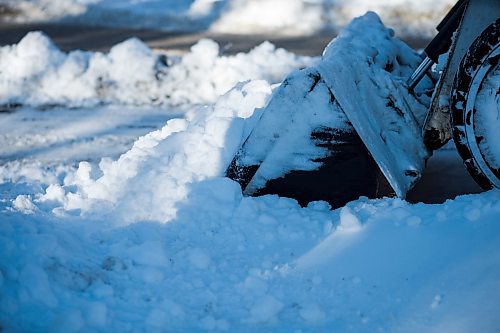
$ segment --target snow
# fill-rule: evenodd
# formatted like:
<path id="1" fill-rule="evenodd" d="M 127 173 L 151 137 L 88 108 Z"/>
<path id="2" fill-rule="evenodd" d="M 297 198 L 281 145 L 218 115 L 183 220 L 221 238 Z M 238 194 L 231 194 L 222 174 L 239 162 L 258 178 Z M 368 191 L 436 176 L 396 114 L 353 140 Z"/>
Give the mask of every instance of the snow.
<path id="1" fill-rule="evenodd" d="M 309 65 L 313 62 L 314 58 L 297 56 L 266 42 L 256 47 L 248 53 L 242 53 L 231 56 L 220 55 L 219 45 L 212 40 L 200 40 L 183 58 L 176 58 L 150 50 L 142 41 L 135 38 L 129 39 L 111 48 L 109 54 L 75 51 L 68 53 L 61 52 L 48 37 L 39 32 L 29 32 L 18 44 L 0 47 L 0 104 L 13 105 L 63 105 L 71 107 L 87 107 L 102 104 L 129 104 L 134 105 L 202 103 L 214 102 L 218 96 L 226 92 L 238 82 L 250 79 L 264 79 L 272 83 L 279 83 L 291 70 Z"/>
<path id="2" fill-rule="evenodd" d="M 0 329 L 7 332 L 30 331 L 72 332 L 85 331 L 157 331 L 178 332 L 219 331 L 350 332 L 383 331 L 414 332 L 496 332 L 500 326 L 497 314 L 500 297 L 500 191 L 494 190 L 475 195 L 465 195 L 441 204 L 411 204 L 399 198 L 359 199 L 333 211 L 326 202 L 314 202 L 303 208 L 294 200 L 271 195 L 260 197 L 245 197 L 237 183 L 222 176 L 235 153 L 281 88 L 276 86 L 291 70 L 316 64 L 316 59 L 302 58 L 269 47 L 232 57 L 220 56 L 210 40 L 198 45 L 212 62 L 196 64 L 196 49 L 167 68 L 173 84 L 186 87 L 184 99 L 157 102 L 143 98 L 133 80 L 116 79 L 127 99 L 111 93 L 100 97 L 93 92 L 87 100 L 66 97 L 49 99 L 39 83 L 50 73 L 60 73 L 59 80 L 72 73 L 70 67 L 59 67 L 73 55 L 60 52 L 41 34 L 33 34 L 24 43 L 23 50 L 33 50 L 41 45 L 42 67 L 13 56 L 19 45 L 2 48 L 2 66 L 17 65 L 25 80 L 9 74 L 17 89 L 2 90 L 7 98 L 24 105 L 0 114 L 0 134 L 5 144 L 0 149 Z M 159 83 L 149 70 L 159 55 L 132 39 L 108 54 L 80 53 L 87 60 L 98 58 L 108 63 L 115 55 L 133 67 L 136 60 L 149 64 L 140 75 L 149 88 Z M 235 86 L 198 95 L 199 87 L 233 69 L 241 74 L 234 79 Z M 255 65 L 262 52 L 290 63 L 279 74 L 263 75 L 266 62 Z M 127 68 L 110 66 L 106 75 L 123 75 Z M 170 72 L 174 68 L 189 68 L 185 77 Z M 200 76 L 191 76 L 192 70 L 200 70 Z M 56 101 L 63 105 L 47 107 Z"/>
<path id="3" fill-rule="evenodd" d="M 169 323 L 168 331 L 195 331 L 209 329 L 218 331 L 293 330 L 322 331 L 334 327 L 341 331 L 363 331 L 375 329 L 409 332 L 451 330 L 494 332 L 499 325 L 496 313 L 499 285 L 498 218 L 500 211 L 498 190 L 479 195 L 465 196 L 441 205 L 411 205 L 398 199 L 358 200 L 346 206 L 362 227 L 346 233 L 340 227 L 346 220 L 346 207 L 332 212 L 326 206 L 301 208 L 292 200 L 269 196 L 258 198 L 243 197 L 235 200 L 227 215 L 228 202 L 204 197 L 205 202 L 186 203 L 177 218 L 166 224 L 154 222 L 138 222 L 125 227 L 107 227 L 106 221 L 96 216 L 79 221 L 9 214 L 2 221 L 2 301 L 0 307 L 1 321 L 8 331 L 56 328 L 63 330 L 97 329 L 105 323 L 106 330 L 132 330 L 140 327 L 151 329 Z M 470 205 L 483 211 L 482 219 L 472 222 L 463 218 Z M 408 225 L 397 215 L 421 216 L 422 222 L 419 226 Z M 272 217 L 277 223 L 265 224 L 254 222 L 262 214 Z M 326 233 L 324 226 L 330 220 L 334 227 Z M 46 249 L 41 252 L 25 251 L 35 248 Z M 87 309 L 95 307 L 99 304 L 91 315 Z M 150 260 L 157 257 L 169 259 Z"/>
<path id="4" fill-rule="evenodd" d="M 314 0 L 143 0 L 116 0 L 112 1 L 98 0 L 3 0 L 4 3 L 18 14 L 9 16 L 4 19 L 24 22 L 58 20 L 64 23 L 71 23 L 125 27 L 161 29 L 172 31 L 192 31 L 209 30 L 216 33 L 257 34 L 271 33 L 280 35 L 304 35 L 316 33 L 326 30 L 338 30 L 347 24 L 351 19 L 368 11 L 376 11 L 389 26 L 394 27 L 399 34 L 409 36 L 435 35 L 435 26 L 456 1 L 452 0 L 422 0 L 417 2 L 408 0 L 328 0 L 324 1 Z"/>

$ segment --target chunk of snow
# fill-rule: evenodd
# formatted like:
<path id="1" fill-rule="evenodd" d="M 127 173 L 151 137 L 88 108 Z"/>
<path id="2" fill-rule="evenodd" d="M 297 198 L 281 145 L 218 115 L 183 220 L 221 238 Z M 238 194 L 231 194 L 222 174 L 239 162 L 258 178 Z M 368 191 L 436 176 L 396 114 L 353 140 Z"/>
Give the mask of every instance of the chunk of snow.
<path id="1" fill-rule="evenodd" d="M 33 203 L 31 197 L 27 195 L 18 195 L 12 204 L 14 209 L 15 209 L 25 214 L 32 214 L 36 211 L 36 207 Z"/>
<path id="2" fill-rule="evenodd" d="M 340 222 L 337 228 L 339 230 L 343 232 L 351 233 L 361 231 L 362 227 L 361 223 L 358 218 L 352 211 L 349 207 L 345 206 L 340 209 Z"/>

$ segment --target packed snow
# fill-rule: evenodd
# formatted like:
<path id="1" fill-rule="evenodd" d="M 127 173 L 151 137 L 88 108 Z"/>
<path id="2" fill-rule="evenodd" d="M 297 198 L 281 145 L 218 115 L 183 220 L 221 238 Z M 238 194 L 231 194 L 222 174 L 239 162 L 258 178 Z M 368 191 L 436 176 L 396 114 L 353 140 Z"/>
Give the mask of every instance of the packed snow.
<path id="1" fill-rule="evenodd" d="M 439 21 L 455 2 L 455 0 L 421 0 L 417 2 L 409 0 L 226 0 L 116 0 L 112 1 L 96 0 L 0 0 L 4 5 L 10 8 L 11 15 L 5 15 L 4 19 L 24 22 L 56 20 L 67 23 L 87 24 L 109 26 L 161 29 L 175 31 L 209 30 L 220 33 L 255 34 L 269 33 L 287 35 L 305 35 L 328 30 L 337 30 L 347 24 L 352 18 L 363 14 L 368 11 L 376 11 L 388 25 L 395 28 L 401 35 L 414 36 L 430 36 L 435 34 L 435 27 Z"/>
<path id="2" fill-rule="evenodd" d="M 203 63 L 194 47 L 190 54 L 166 64 L 158 60 L 160 56 L 135 39 L 119 45 L 108 54 L 60 52 L 40 33 L 29 34 L 20 44 L 2 48 L 1 68 L 16 67 L 20 70 L 2 82 L 2 102 L 8 112 L 0 112 L 0 133 L 7 144 L 0 147 L 0 331 L 106 332 L 121 331 L 195 332 L 204 331 L 356 332 L 377 331 L 418 332 L 496 332 L 500 326 L 497 310 L 500 305 L 500 191 L 494 190 L 475 195 L 465 195 L 441 204 L 411 204 L 399 198 L 358 199 L 335 211 L 321 200 L 302 207 L 294 200 L 276 196 L 246 197 L 237 183 L 223 176 L 224 170 L 265 111 L 288 71 L 316 65 L 317 59 L 300 58 L 266 44 L 246 54 L 229 57 L 219 55 L 213 42 L 203 40 L 198 46 L 201 54 L 209 52 L 210 63 Z M 100 95 L 91 88 L 86 100 L 75 95 L 51 95 L 41 87 L 44 80 L 63 81 L 63 87 L 94 87 L 87 81 L 101 76 L 112 82 L 109 93 Z M 44 45 L 43 66 L 13 56 L 22 42 L 27 51 Z M 272 64 L 255 60 L 268 57 L 287 63 L 281 72 L 269 73 Z M 219 76 L 231 75 L 235 87 L 214 88 Z M 98 74 L 89 71 L 92 58 L 106 63 Z M 159 104 L 155 99 L 141 99 L 148 89 L 166 98 Z M 153 73 L 159 62 L 167 72 L 160 81 Z M 126 71 L 140 63 L 139 79 Z M 128 66 L 113 68 L 114 53 L 124 63 Z M 366 30 L 377 16 L 370 14 L 364 18 Z M 119 84 L 127 98 L 122 98 L 114 86 Z M 77 76 L 74 67 L 79 64 L 81 70 Z"/>

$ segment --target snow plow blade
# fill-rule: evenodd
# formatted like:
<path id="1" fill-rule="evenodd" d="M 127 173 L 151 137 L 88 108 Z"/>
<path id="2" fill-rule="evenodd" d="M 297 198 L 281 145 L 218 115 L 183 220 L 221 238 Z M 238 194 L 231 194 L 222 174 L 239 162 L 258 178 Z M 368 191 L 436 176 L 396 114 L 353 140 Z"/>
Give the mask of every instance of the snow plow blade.
<path id="1" fill-rule="evenodd" d="M 402 198 L 419 178 L 424 168 L 428 153 L 423 142 L 421 131 L 430 97 L 423 94 L 426 84 L 420 84 L 421 90 L 410 94 L 404 83 L 420 60 L 419 55 L 401 41 L 393 37 L 392 30 L 385 28 L 376 14 L 369 13 L 353 21 L 325 50 L 322 58 L 315 66 L 293 73 L 276 89 L 256 125 L 234 158 L 226 172 L 227 176 L 239 182 L 247 195 L 276 194 L 297 199 L 302 206 L 311 201 L 326 200 L 335 208 L 361 196 L 374 197 L 386 196 L 393 193 Z"/>

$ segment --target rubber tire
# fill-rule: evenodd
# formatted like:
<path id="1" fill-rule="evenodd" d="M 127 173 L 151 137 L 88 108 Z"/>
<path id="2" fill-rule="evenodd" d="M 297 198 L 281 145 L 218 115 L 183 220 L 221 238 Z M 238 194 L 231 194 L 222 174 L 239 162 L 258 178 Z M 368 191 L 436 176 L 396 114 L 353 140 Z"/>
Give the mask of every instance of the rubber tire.
<path id="1" fill-rule="evenodd" d="M 469 106 L 475 106 L 475 97 L 477 94 L 472 92 L 473 86 L 477 75 L 487 70 L 483 77 L 477 78 L 482 80 L 478 86 L 477 93 L 481 90 L 483 82 L 493 71 L 498 64 L 498 55 L 500 28 L 500 19 L 498 19 L 486 28 L 478 38 L 473 42 L 462 60 L 454 81 L 451 97 L 451 117 L 453 138 L 457 148 L 458 152 L 462 158 L 468 171 L 476 182 L 484 189 L 490 189 L 494 187 L 499 187 L 500 179 L 500 174 L 498 169 L 494 169 L 484 158 L 478 148 L 474 149 L 474 146 L 478 147 L 479 142 L 485 139 L 474 132 L 474 116 L 477 108 Z"/>

